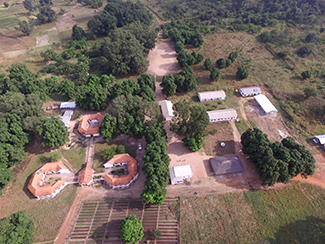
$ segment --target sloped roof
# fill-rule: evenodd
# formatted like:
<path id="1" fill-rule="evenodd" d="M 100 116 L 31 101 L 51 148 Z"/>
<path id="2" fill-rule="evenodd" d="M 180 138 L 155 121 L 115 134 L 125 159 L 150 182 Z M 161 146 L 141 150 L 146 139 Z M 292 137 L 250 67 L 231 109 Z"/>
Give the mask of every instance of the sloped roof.
<path id="1" fill-rule="evenodd" d="M 207 111 L 210 121 L 212 119 L 219 119 L 224 118 L 237 117 L 237 113 L 235 109 L 223 109 L 221 110 Z"/>
<path id="2" fill-rule="evenodd" d="M 85 116 L 79 123 L 78 127 L 78 131 L 85 135 L 89 135 L 98 134 L 100 123 L 101 125 L 101 121 L 105 116 L 99 113 L 95 113 L 97 114 L 90 114 Z M 97 119 L 99 120 L 99 126 L 95 128 L 87 128 L 88 126 L 88 121 L 90 120 L 94 120 Z"/>
<path id="3" fill-rule="evenodd" d="M 223 156 L 211 158 L 209 160 L 212 168 L 215 174 L 215 175 L 219 175 L 235 173 L 243 172 L 245 170 L 244 169 L 239 159 L 236 155 L 225 155 L 227 156 Z"/>
<path id="4" fill-rule="evenodd" d="M 163 100 L 160 104 L 162 111 L 163 115 L 165 118 L 169 117 L 173 117 L 173 112 L 172 105 L 171 101 L 167 100 Z"/>
<path id="5" fill-rule="evenodd" d="M 46 164 L 35 172 L 32 175 L 27 187 L 33 194 L 36 197 L 48 195 L 51 195 L 65 183 L 64 181 L 58 181 L 53 184 L 49 185 L 41 185 L 41 181 L 44 173 L 51 172 L 56 172 L 62 169 L 69 169 L 61 162 L 54 162 L 52 163 L 48 163 Z"/>
<path id="6" fill-rule="evenodd" d="M 76 102 L 62 102 L 60 105 L 60 109 L 71 108 L 75 108 L 76 106 Z"/>
<path id="7" fill-rule="evenodd" d="M 64 123 L 67 128 L 69 124 L 72 116 L 73 114 L 73 110 L 66 110 L 63 115 L 63 116 L 60 117 L 60 118 Z"/>
<path id="8" fill-rule="evenodd" d="M 87 162 L 84 168 L 79 172 L 78 177 L 78 183 L 81 185 L 87 185 L 90 181 L 91 183 L 91 181 L 93 177 L 93 169 L 91 167 L 89 162 Z"/>
<path id="9" fill-rule="evenodd" d="M 185 176 L 192 175 L 192 173 L 190 165 L 184 165 L 180 166 L 176 166 L 171 168 L 170 172 L 172 177 L 171 178 L 177 177 L 181 177 Z"/>
<path id="10" fill-rule="evenodd" d="M 138 169 L 137 160 L 136 160 L 128 154 L 118 154 L 108 161 L 106 163 L 114 164 L 119 163 L 123 163 L 127 162 L 127 171 L 128 171 L 127 175 L 120 175 L 122 176 L 107 174 L 103 177 L 105 181 L 111 185 L 112 186 L 126 185 L 131 182 L 132 179 L 137 175 L 138 171 Z"/>
<path id="11" fill-rule="evenodd" d="M 240 89 L 241 92 L 245 94 L 248 94 L 261 93 L 261 91 L 260 87 L 254 86 L 256 87 L 245 87 Z"/>
<path id="12" fill-rule="evenodd" d="M 224 91 L 223 90 L 220 90 L 216 91 L 210 91 L 202 92 L 198 93 L 199 98 L 202 100 L 217 98 L 222 97 L 226 97 L 226 95 Z"/>
<path id="13" fill-rule="evenodd" d="M 314 137 L 318 139 L 320 144 L 325 144 L 325 135 L 317 135 Z"/>
<path id="14" fill-rule="evenodd" d="M 262 108 L 263 109 L 265 113 L 273 112 L 277 112 L 278 111 L 265 95 L 261 94 L 254 96 L 255 99 Z"/>

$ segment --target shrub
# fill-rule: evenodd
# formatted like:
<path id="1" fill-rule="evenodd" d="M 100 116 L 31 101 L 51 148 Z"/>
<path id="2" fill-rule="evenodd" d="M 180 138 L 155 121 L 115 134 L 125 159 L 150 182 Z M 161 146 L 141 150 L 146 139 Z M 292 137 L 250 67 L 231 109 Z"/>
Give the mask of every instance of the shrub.
<path id="1" fill-rule="evenodd" d="M 223 58 L 221 58 L 216 61 L 216 65 L 221 69 L 226 67 L 226 60 Z"/>
<path id="2" fill-rule="evenodd" d="M 153 232 L 153 237 L 156 239 L 161 239 L 161 237 L 162 233 L 161 233 L 160 229 L 154 229 Z"/>
<path id="3" fill-rule="evenodd" d="M 237 71 L 236 76 L 240 79 L 246 79 L 249 75 L 249 71 L 248 67 L 247 67 L 244 65 L 240 66 L 237 69 Z"/>
<path id="4" fill-rule="evenodd" d="M 303 78 L 303 79 L 307 79 L 311 78 L 312 72 L 310 71 L 303 71 L 301 74 Z"/>
<path id="5" fill-rule="evenodd" d="M 105 237 L 105 239 L 109 239 L 109 234 L 106 234 Z"/>
<path id="6" fill-rule="evenodd" d="M 4 5 L 7 9 L 9 7 L 9 3 L 8 2 L 4 2 Z"/>
<path id="7" fill-rule="evenodd" d="M 99 236 L 99 234 L 98 233 L 94 233 L 93 235 L 96 240 Z"/>

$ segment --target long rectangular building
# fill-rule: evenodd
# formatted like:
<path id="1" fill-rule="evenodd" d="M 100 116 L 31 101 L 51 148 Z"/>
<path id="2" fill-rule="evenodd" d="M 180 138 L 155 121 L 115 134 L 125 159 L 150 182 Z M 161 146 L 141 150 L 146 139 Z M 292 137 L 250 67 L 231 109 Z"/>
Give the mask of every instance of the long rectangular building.
<path id="1" fill-rule="evenodd" d="M 220 90 L 216 91 L 210 91 L 202 92 L 198 93 L 198 97 L 201 102 L 203 101 L 216 100 L 224 100 L 226 96 L 225 92 L 223 90 Z"/>
<path id="2" fill-rule="evenodd" d="M 260 87 L 246 87 L 242 88 L 239 90 L 240 94 L 244 97 L 249 96 L 253 96 L 261 94 L 261 90 Z"/>
<path id="3" fill-rule="evenodd" d="M 207 111 L 209 118 L 210 122 L 226 121 L 233 120 L 237 118 L 237 113 L 235 109 L 223 109 L 221 110 Z"/>
<path id="4" fill-rule="evenodd" d="M 171 101 L 167 100 L 163 100 L 160 104 L 162 112 L 163 115 L 166 121 L 172 120 L 173 116 L 173 110 Z"/>
<path id="5" fill-rule="evenodd" d="M 254 97 L 256 101 L 266 115 L 276 114 L 278 110 L 274 107 L 274 106 L 265 95 L 261 94 L 259 94 Z"/>

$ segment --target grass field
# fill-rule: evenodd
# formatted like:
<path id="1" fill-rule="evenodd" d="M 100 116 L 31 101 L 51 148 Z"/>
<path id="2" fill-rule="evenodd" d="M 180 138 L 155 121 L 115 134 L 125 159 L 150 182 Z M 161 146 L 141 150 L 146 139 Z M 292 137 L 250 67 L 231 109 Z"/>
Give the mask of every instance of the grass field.
<path id="1" fill-rule="evenodd" d="M 299 243 L 323 243 L 325 236 L 325 211 L 324 207 L 325 201 L 325 190 L 311 185 L 296 183 L 291 186 L 280 190 L 256 191 L 252 191 L 214 196 L 207 196 L 203 198 L 185 198 L 181 199 L 180 223 L 181 229 L 181 243 L 272 243 L 276 244 Z"/>
<path id="2" fill-rule="evenodd" d="M 69 162 L 75 169 L 79 171 L 80 170 L 84 167 L 85 161 L 85 153 L 86 147 L 82 145 L 76 144 L 74 144 L 69 150 L 61 149 L 60 152 Z"/>
<path id="3" fill-rule="evenodd" d="M 29 155 L 23 162 L 16 166 L 14 178 L 6 187 L 3 191 L 5 193 L 0 198 L 0 219 L 7 217 L 11 214 L 22 210 L 26 210 L 27 215 L 32 219 L 35 225 L 35 231 L 33 237 L 35 242 L 47 241 L 55 239 L 60 227 L 66 216 L 75 197 L 76 190 L 76 186 L 70 185 L 66 187 L 54 198 L 41 200 L 37 200 L 27 188 L 28 183 L 32 174 L 43 165 L 43 164 L 39 154 L 37 155 Z M 43 153 L 44 157 L 49 157 L 50 153 Z"/>

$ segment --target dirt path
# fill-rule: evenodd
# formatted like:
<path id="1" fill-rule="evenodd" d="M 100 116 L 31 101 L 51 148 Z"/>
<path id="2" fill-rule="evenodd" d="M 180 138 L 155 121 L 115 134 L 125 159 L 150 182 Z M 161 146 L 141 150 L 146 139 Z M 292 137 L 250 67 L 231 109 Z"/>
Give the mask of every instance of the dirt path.
<path id="1" fill-rule="evenodd" d="M 253 129 L 253 127 L 247 117 L 244 107 L 244 105 L 247 100 L 248 99 L 246 99 L 242 97 L 241 97 L 238 102 L 239 108 L 240 106 L 240 111 L 242 115 L 243 118 L 248 126 L 252 129 Z"/>
<path id="2" fill-rule="evenodd" d="M 164 21 L 154 12 L 147 6 L 145 6 L 147 10 L 149 10 L 150 13 L 156 18 L 158 22 L 158 23 L 159 28 Z"/>

